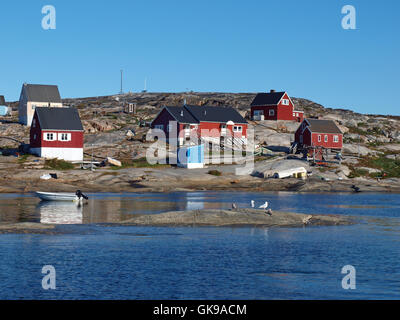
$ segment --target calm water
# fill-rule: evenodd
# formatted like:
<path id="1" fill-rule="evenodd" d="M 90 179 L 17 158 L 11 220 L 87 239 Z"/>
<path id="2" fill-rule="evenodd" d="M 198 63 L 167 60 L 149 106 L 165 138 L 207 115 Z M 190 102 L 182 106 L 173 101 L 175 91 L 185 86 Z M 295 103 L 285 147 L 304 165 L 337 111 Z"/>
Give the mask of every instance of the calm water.
<path id="1" fill-rule="evenodd" d="M 400 196 L 391 194 L 319 194 L 208 192 L 190 192 L 162 194 L 91 194 L 89 203 L 82 208 L 69 204 L 43 204 L 30 195 L 0 195 L 0 222 L 13 222 L 26 221 L 60 223 L 55 234 L 0 234 L 0 299 L 7 299 L 381 299 L 400 299 Z M 129 219 L 136 214 L 152 214 L 168 210 L 180 210 L 200 208 L 230 208 L 233 201 L 240 207 L 249 207 L 251 199 L 260 205 L 267 199 L 272 209 L 311 213 L 334 213 L 359 217 L 360 223 L 352 226 L 297 228 L 176 228 L 113 226 L 108 223 Z M 357 269 L 357 290 L 343 290 L 341 268 L 349 263 Z M 41 286 L 42 277 L 41 270 L 44 265 L 53 265 L 57 273 L 57 290 L 43 290 Z"/>

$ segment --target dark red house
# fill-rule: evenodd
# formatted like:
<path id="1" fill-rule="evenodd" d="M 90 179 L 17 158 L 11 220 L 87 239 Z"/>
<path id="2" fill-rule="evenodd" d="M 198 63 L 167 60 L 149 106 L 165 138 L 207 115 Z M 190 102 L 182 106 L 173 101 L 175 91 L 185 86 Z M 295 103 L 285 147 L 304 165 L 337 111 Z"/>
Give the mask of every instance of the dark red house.
<path id="1" fill-rule="evenodd" d="M 304 118 L 304 114 L 302 111 L 298 111 L 294 110 L 294 105 L 290 98 L 286 92 L 275 92 L 275 90 L 272 90 L 268 93 L 258 93 L 251 104 L 251 118 L 254 120 L 285 120 L 301 122 Z"/>
<path id="2" fill-rule="evenodd" d="M 343 133 L 337 125 L 334 120 L 311 119 L 307 118 L 301 123 L 299 127 L 295 133 L 295 143 L 297 143 L 297 147 L 301 149 L 308 149 L 311 154 L 317 150 L 322 155 L 323 150 L 329 149 L 341 151 L 343 144 Z"/>
<path id="3" fill-rule="evenodd" d="M 163 130 L 168 142 L 172 137 L 177 139 L 177 145 L 184 145 L 186 140 L 190 140 L 191 136 L 207 142 L 219 144 L 224 142 L 227 139 L 234 138 L 235 144 L 239 143 L 243 144 L 247 144 L 247 129 L 248 123 L 236 110 L 230 107 L 194 106 L 185 105 L 181 107 L 177 106 L 165 106 L 156 117 L 151 124 L 151 128 Z"/>
<path id="4" fill-rule="evenodd" d="M 32 153 L 45 158 L 56 158 L 71 161 L 83 161 L 83 136 L 84 130 L 78 112 L 75 108 L 60 108 L 38 107 L 35 111 L 32 122 L 30 133 L 30 149 Z"/>

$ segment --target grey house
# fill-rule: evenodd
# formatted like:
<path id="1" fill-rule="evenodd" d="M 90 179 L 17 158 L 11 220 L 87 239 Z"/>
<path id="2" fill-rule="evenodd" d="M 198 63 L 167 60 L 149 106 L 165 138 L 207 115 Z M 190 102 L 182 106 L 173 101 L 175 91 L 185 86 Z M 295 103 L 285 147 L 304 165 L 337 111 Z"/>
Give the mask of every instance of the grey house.
<path id="1" fill-rule="evenodd" d="M 58 88 L 56 85 L 48 85 L 28 84 L 24 83 L 22 87 L 19 103 L 19 122 L 28 126 L 31 126 L 32 121 L 35 111 L 36 107 L 63 107 Z"/>

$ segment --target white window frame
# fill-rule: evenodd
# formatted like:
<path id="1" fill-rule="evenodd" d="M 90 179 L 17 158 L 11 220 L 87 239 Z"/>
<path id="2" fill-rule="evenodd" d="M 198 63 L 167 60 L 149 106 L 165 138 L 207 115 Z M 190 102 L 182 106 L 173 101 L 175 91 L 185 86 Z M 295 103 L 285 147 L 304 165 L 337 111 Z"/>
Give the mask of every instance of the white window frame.
<path id="1" fill-rule="evenodd" d="M 269 116 L 274 116 L 275 114 L 275 110 L 273 109 L 269 109 Z"/>
<path id="2" fill-rule="evenodd" d="M 264 115 L 264 110 L 254 110 L 254 116 L 259 116 Z"/>
<path id="3" fill-rule="evenodd" d="M 318 142 L 321 142 L 322 138 L 321 140 L 321 135 L 318 135 Z"/>
<path id="4" fill-rule="evenodd" d="M 328 142 L 328 135 L 325 135 L 324 137 L 324 141 L 325 143 Z"/>
<path id="5" fill-rule="evenodd" d="M 58 140 L 64 142 L 72 141 L 71 140 L 71 133 L 58 133 Z M 66 137 L 66 139 L 63 139 L 63 137 Z"/>
<path id="6" fill-rule="evenodd" d="M 57 140 L 56 135 L 58 134 L 51 132 L 44 132 L 43 135 L 43 140 L 46 141 L 55 141 Z M 51 135 L 51 139 L 50 140 L 49 135 Z"/>
<path id="7" fill-rule="evenodd" d="M 334 143 L 338 143 L 339 141 L 339 136 L 338 135 L 334 135 L 333 140 Z"/>
<path id="8" fill-rule="evenodd" d="M 282 105 L 287 105 L 285 106 L 289 105 L 289 99 L 282 99 Z"/>
<path id="9" fill-rule="evenodd" d="M 233 132 L 242 132 L 242 126 L 234 126 L 233 128 Z"/>

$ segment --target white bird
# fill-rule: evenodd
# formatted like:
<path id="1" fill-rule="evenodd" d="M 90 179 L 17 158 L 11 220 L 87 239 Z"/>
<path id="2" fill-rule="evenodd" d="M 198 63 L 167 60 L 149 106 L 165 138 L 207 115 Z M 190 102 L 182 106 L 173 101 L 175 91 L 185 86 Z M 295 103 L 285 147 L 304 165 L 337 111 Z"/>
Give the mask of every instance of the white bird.
<path id="1" fill-rule="evenodd" d="M 259 208 L 263 209 L 267 209 L 268 206 L 268 202 L 266 201 L 263 205 L 259 206 Z"/>
<path id="2" fill-rule="evenodd" d="M 232 203 L 232 209 L 237 209 L 237 207 L 235 203 Z"/>
<path id="3" fill-rule="evenodd" d="M 254 200 L 251 200 L 251 207 L 254 208 L 255 207 L 255 203 Z"/>

